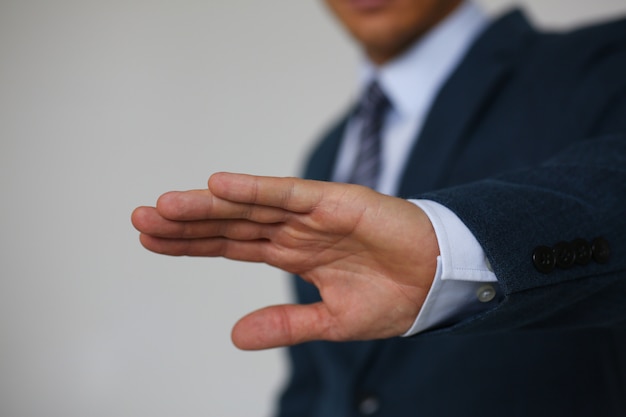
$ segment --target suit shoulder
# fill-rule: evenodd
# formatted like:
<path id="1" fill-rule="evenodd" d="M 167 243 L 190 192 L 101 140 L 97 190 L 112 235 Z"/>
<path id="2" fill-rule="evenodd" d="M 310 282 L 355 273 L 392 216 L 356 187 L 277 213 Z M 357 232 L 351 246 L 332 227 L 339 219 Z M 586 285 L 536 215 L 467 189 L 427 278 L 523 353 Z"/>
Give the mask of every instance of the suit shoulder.
<path id="1" fill-rule="evenodd" d="M 539 35 L 536 45 L 536 52 L 545 56 L 549 56 L 554 60 L 565 60 L 572 64 L 579 64 L 587 66 L 592 66 L 600 64 L 607 59 L 621 58 L 623 64 L 626 65 L 626 18 L 589 25 L 562 32 L 545 32 Z"/>
<path id="2" fill-rule="evenodd" d="M 597 41 L 602 40 L 609 41 L 622 40 L 626 39 L 626 16 L 621 17 L 579 27 L 564 33 L 574 40 L 582 40 L 589 39 Z"/>
<path id="3" fill-rule="evenodd" d="M 542 91 L 538 91 L 536 97 L 541 98 L 546 108 L 551 104 L 555 110 L 567 111 L 581 128 L 592 129 L 609 114 L 624 108 L 624 98 L 626 91 L 626 18 L 589 25 L 562 32 L 540 32 L 526 60 L 522 65 L 529 79 L 542 80 L 538 83 Z M 623 117 L 614 116 L 614 120 L 620 120 L 611 130 L 623 131 Z"/>

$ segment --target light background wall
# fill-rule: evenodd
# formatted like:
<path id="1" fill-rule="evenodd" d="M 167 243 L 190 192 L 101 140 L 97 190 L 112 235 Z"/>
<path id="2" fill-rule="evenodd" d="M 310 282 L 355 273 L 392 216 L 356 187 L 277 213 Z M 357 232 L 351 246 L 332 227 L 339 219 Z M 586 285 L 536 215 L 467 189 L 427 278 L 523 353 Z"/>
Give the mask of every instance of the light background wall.
<path id="1" fill-rule="evenodd" d="M 128 218 L 136 205 L 152 204 L 163 191 L 204 187 L 210 173 L 221 170 L 273 175 L 295 175 L 312 138 L 349 101 L 358 54 L 317 1 L 272 0 L 261 2 L 249 0 L 0 0 L 0 417 L 124 417 L 269 416 L 275 395 L 287 370 L 280 350 L 250 353 L 238 351 L 230 344 L 229 329 L 238 317 L 257 307 L 290 300 L 285 274 L 263 266 L 215 260 L 162 257 L 143 251 Z M 538 23 L 561 26 L 626 13 L 625 0 L 531 0 L 523 2 Z M 481 3 L 492 14 L 509 6 L 509 0 L 485 0 Z"/>

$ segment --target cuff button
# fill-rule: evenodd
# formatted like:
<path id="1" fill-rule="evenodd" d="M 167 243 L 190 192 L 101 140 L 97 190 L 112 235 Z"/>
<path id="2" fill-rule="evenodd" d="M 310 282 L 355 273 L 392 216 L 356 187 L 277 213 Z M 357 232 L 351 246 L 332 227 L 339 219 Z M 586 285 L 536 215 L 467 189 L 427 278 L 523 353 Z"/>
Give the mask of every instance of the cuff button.
<path id="1" fill-rule="evenodd" d="M 576 264 L 581 265 L 587 265 L 592 258 L 592 249 L 591 244 L 584 239 L 579 238 L 572 241 L 571 243 L 576 254 Z"/>
<path id="2" fill-rule="evenodd" d="M 555 263 L 557 267 L 563 269 L 567 269 L 573 266 L 576 260 L 576 253 L 573 247 L 574 246 L 567 242 L 560 242 L 555 244 L 553 248 L 554 254 L 556 259 Z"/>
<path id="3" fill-rule="evenodd" d="M 598 237 L 593 240 L 591 245 L 592 249 L 592 256 L 594 260 L 598 263 L 606 263 L 610 258 L 610 246 L 607 240 L 601 237 Z"/>
<path id="4" fill-rule="evenodd" d="M 532 256 L 533 263 L 535 267 L 539 272 L 544 273 L 550 273 L 555 268 L 556 262 L 556 258 L 552 249 L 552 248 L 545 246 L 539 246 L 534 249 Z"/>

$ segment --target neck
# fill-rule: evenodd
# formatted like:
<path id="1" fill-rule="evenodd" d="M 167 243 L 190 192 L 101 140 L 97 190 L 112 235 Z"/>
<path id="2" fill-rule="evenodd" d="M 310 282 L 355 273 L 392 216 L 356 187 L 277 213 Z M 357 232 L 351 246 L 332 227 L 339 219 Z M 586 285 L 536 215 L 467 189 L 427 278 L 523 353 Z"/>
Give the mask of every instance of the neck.
<path id="1" fill-rule="evenodd" d="M 432 16 L 420 27 L 403 38 L 400 37 L 392 42 L 375 45 L 365 46 L 365 53 L 368 58 L 375 66 L 380 67 L 394 60 L 402 55 L 415 44 L 421 40 L 425 35 L 437 26 L 454 12 L 463 2 L 463 0 L 455 0 L 440 3 L 440 7 L 433 11 Z"/>

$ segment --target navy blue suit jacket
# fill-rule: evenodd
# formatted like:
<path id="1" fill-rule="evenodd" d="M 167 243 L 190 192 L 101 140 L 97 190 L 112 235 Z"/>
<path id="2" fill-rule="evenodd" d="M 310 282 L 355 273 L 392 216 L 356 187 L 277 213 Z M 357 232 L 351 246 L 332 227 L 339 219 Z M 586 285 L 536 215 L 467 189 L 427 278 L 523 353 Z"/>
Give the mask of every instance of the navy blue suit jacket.
<path id="1" fill-rule="evenodd" d="M 368 414 L 388 417 L 525 416 L 626 416 L 626 21 L 609 23 L 562 34 L 536 32 L 520 12 L 514 12 L 493 23 L 477 41 L 438 94 L 404 172 L 398 196 L 434 199 L 452 209 L 477 237 L 497 275 L 505 299 L 494 309 L 411 338 L 346 343 L 314 342 L 289 348 L 293 373 L 278 405 L 280 417 L 338 417 Z M 337 124 L 313 151 L 304 176 L 320 180 L 329 180 L 346 119 Z M 559 242 L 590 241 L 602 236 L 611 248 L 600 248 L 595 259 L 585 259 L 584 249 L 578 256 L 581 263 L 570 265 L 561 252 L 556 267 L 550 257 Z M 304 303 L 319 301 L 317 289 L 296 279 L 297 298 Z M 536 266 L 532 256 L 541 245 L 550 255 Z"/>

